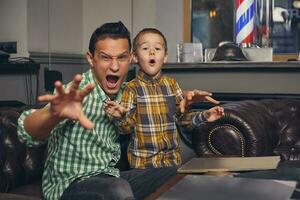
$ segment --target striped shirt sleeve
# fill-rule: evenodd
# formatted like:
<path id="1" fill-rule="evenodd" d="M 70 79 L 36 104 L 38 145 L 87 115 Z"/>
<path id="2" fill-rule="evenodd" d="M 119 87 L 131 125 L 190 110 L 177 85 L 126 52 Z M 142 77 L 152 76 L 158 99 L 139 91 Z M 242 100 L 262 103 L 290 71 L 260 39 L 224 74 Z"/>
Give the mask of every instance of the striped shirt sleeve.
<path id="1" fill-rule="evenodd" d="M 18 129 L 18 135 L 19 139 L 23 142 L 28 146 L 30 147 L 35 146 L 41 145 L 41 144 L 45 143 L 45 141 L 39 140 L 36 139 L 31 136 L 25 129 L 24 125 L 24 121 L 28 115 L 29 115 L 35 111 L 36 111 L 35 109 L 31 109 L 31 110 L 24 111 L 21 115 L 18 120 L 18 126 L 17 131 Z"/>

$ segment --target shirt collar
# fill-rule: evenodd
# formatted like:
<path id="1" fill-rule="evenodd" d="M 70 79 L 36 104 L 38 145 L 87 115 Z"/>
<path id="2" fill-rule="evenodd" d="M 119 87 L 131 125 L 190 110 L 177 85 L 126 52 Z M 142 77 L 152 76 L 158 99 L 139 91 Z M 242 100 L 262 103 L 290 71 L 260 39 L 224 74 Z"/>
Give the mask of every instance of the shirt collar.
<path id="1" fill-rule="evenodd" d="M 155 77 L 150 76 L 144 72 L 140 70 L 139 71 L 137 77 L 138 79 L 143 81 L 146 82 L 153 83 L 157 83 L 161 80 L 162 74 L 161 72 Z"/>

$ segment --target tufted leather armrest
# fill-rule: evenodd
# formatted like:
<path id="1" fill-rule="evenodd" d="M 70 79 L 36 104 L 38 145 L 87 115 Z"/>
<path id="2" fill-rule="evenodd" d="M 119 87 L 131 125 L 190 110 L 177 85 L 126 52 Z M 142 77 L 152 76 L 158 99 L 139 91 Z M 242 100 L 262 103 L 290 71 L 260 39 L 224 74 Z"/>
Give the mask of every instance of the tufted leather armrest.
<path id="1" fill-rule="evenodd" d="M 12 190 L 21 185 L 29 184 L 41 179 L 42 175 L 43 165 L 45 154 L 46 144 L 38 147 L 26 147 L 25 144 L 21 143 L 17 136 L 17 120 L 21 112 L 26 108 L 17 108 L 9 107 L 7 108 L 1 108 L 0 111 L 0 192 L 8 192 Z"/>
<path id="2" fill-rule="evenodd" d="M 192 146 L 198 156 L 210 157 L 213 156 L 259 156 L 280 155 L 282 160 L 300 160 L 300 100 L 288 99 L 274 100 L 268 99 L 266 100 L 250 100 L 233 102 L 222 105 L 225 109 L 225 116 L 214 122 L 210 122 L 199 124 L 198 128 L 192 130 Z"/>

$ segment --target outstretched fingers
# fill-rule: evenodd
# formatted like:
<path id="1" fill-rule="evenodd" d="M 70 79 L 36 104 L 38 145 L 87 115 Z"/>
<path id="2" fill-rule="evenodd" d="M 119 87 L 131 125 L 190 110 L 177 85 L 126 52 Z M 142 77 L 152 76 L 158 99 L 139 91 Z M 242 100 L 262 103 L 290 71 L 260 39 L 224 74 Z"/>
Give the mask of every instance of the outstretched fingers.
<path id="1" fill-rule="evenodd" d="M 80 91 L 80 96 L 83 98 L 89 94 L 95 87 L 96 85 L 94 83 L 90 83 L 92 84 L 89 84 L 84 88 Z"/>
<path id="2" fill-rule="evenodd" d="M 60 81 L 56 81 L 54 85 L 55 85 L 55 87 L 56 91 L 59 96 L 63 96 L 65 93 L 62 83 Z"/>
<path id="3" fill-rule="evenodd" d="M 208 100 L 208 102 L 218 105 L 216 104 L 220 104 L 220 102 L 216 100 L 209 96 L 206 96 L 205 98 L 207 102 Z"/>
<path id="4" fill-rule="evenodd" d="M 194 95 L 203 96 L 212 96 L 212 93 L 210 92 L 200 90 L 194 89 L 196 90 L 193 90 Z"/>
<path id="5" fill-rule="evenodd" d="M 53 101 L 56 97 L 56 96 L 50 94 L 46 94 L 46 95 L 39 96 L 38 99 L 39 102 L 49 102 Z"/>
<path id="6" fill-rule="evenodd" d="M 184 113 L 187 105 L 185 104 L 187 104 L 186 99 L 182 99 L 184 100 L 180 101 L 179 108 L 180 106 L 180 112 L 183 113 Z"/>
<path id="7" fill-rule="evenodd" d="M 126 107 L 122 106 L 120 106 L 119 109 L 122 114 L 124 114 L 130 111 L 130 109 Z"/>
<path id="8" fill-rule="evenodd" d="M 78 121 L 80 122 L 80 123 L 84 128 L 89 130 L 93 128 L 94 127 L 94 123 L 87 118 L 83 112 L 79 115 Z"/>
<path id="9" fill-rule="evenodd" d="M 224 108 L 219 106 L 217 106 L 217 113 L 218 111 L 219 115 L 224 116 L 225 112 L 224 113 Z"/>
<path id="10" fill-rule="evenodd" d="M 110 107 L 114 107 L 118 105 L 118 103 L 114 101 L 109 100 L 105 102 L 106 106 Z"/>
<path id="11" fill-rule="evenodd" d="M 78 74 L 79 75 L 77 75 L 74 77 L 69 91 L 71 95 L 75 95 L 79 87 L 80 83 L 82 79 L 82 76 Z"/>

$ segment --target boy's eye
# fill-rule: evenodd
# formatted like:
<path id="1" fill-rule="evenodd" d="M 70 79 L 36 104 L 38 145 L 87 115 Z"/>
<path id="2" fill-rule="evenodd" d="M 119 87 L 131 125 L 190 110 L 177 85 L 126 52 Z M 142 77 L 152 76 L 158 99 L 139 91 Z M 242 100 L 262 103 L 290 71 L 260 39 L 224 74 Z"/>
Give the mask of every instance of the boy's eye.
<path id="1" fill-rule="evenodd" d="M 156 47 L 155 50 L 159 51 L 163 48 L 158 47 Z"/>
<path id="2" fill-rule="evenodd" d="M 142 47 L 142 50 L 148 50 L 148 47 Z"/>

